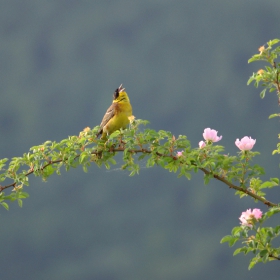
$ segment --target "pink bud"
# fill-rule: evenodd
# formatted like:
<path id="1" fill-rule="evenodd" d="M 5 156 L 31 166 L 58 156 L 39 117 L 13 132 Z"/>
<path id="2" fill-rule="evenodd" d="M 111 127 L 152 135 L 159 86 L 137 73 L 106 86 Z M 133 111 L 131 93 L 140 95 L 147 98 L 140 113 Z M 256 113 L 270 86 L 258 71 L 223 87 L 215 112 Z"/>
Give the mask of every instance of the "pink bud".
<path id="1" fill-rule="evenodd" d="M 220 141 L 222 138 L 222 136 L 217 136 L 218 131 L 217 131 L 213 129 L 208 128 L 204 129 L 204 131 L 203 136 L 206 141 L 210 141 L 215 142 Z"/>
<path id="2" fill-rule="evenodd" d="M 198 144 L 200 149 L 204 148 L 206 145 L 204 141 L 200 141 Z"/>
<path id="3" fill-rule="evenodd" d="M 250 137 L 246 136 L 241 139 L 242 140 L 236 139 L 235 143 L 238 148 L 242 151 L 247 151 L 251 150 L 256 142 L 257 141 L 253 139 Z"/>

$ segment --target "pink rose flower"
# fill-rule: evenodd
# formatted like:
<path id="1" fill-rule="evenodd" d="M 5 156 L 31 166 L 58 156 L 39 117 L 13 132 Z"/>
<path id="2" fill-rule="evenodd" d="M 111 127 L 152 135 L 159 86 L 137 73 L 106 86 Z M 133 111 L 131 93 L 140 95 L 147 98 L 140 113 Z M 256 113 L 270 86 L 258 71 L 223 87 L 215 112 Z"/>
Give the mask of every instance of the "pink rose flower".
<path id="1" fill-rule="evenodd" d="M 242 212 L 241 216 L 239 218 L 240 222 L 241 220 L 241 225 L 251 227 L 252 229 L 253 223 L 253 219 L 259 220 L 262 216 L 262 211 L 259 209 L 255 208 L 252 212 L 251 209 L 249 209 L 245 212 Z"/>
<path id="2" fill-rule="evenodd" d="M 215 142 L 220 141 L 222 138 L 222 136 L 217 136 L 218 131 L 217 131 L 213 129 L 208 128 L 204 129 L 204 131 L 203 136 L 206 141 L 210 141 Z"/>
<path id="3" fill-rule="evenodd" d="M 178 151 L 177 153 L 177 157 L 181 157 L 183 155 L 183 151 Z"/>
<path id="4" fill-rule="evenodd" d="M 198 144 L 200 149 L 204 148 L 206 145 L 207 144 L 203 141 L 200 141 Z"/>
<path id="5" fill-rule="evenodd" d="M 242 151 L 247 151 L 251 150 L 256 142 L 256 140 L 251 138 L 251 137 L 246 136 L 241 139 L 242 140 L 236 139 L 235 143 L 238 148 Z"/>

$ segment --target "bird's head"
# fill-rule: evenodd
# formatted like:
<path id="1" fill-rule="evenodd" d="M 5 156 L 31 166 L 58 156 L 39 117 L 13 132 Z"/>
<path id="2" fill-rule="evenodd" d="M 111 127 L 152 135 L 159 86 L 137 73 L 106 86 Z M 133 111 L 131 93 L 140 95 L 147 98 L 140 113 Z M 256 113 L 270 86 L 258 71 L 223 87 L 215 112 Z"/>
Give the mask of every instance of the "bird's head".
<path id="1" fill-rule="evenodd" d="M 119 101 L 125 102 L 129 102 L 129 99 L 127 93 L 125 92 L 125 88 L 122 87 L 122 83 L 115 91 L 113 95 L 113 102 L 121 102 Z"/>

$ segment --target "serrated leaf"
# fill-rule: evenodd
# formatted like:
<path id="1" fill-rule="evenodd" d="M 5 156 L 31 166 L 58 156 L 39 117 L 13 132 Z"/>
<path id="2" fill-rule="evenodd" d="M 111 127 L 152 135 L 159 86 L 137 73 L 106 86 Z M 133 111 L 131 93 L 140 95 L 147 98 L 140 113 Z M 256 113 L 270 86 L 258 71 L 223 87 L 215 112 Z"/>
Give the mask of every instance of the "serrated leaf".
<path id="1" fill-rule="evenodd" d="M 260 54 L 255 54 L 257 55 L 253 55 L 252 58 L 251 57 L 248 61 L 248 63 L 250 63 L 254 61 L 259 60 L 261 56 Z"/>
<path id="2" fill-rule="evenodd" d="M 235 227 L 233 228 L 231 234 L 232 232 L 232 236 L 236 236 L 239 232 L 243 231 L 242 227 Z"/>
<path id="3" fill-rule="evenodd" d="M 278 39 L 272 39 L 274 40 L 270 40 L 267 44 L 270 46 L 271 46 L 278 43 L 280 40 Z"/>
<path id="4" fill-rule="evenodd" d="M 270 188 L 278 185 L 274 182 L 266 181 L 268 182 L 265 182 L 260 185 L 260 189 L 265 188 Z"/>
<path id="5" fill-rule="evenodd" d="M 232 237 L 232 238 L 229 242 L 229 246 L 231 247 L 240 239 L 237 237 Z"/>
<path id="6" fill-rule="evenodd" d="M 239 248 L 234 251 L 233 256 L 234 256 L 242 252 L 243 250 L 244 252 L 243 248 Z"/>
<path id="7" fill-rule="evenodd" d="M 221 239 L 220 243 L 230 242 L 228 241 L 231 240 L 232 236 L 230 235 L 226 235 L 228 236 L 225 236 Z"/>
<path id="8" fill-rule="evenodd" d="M 7 210 L 9 210 L 9 205 L 5 202 L 1 202 L 1 205 Z"/>
<path id="9" fill-rule="evenodd" d="M 253 258 L 248 267 L 248 270 L 251 270 L 256 264 L 255 258 Z"/>
<path id="10" fill-rule="evenodd" d="M 250 77 L 248 81 L 247 80 L 247 85 L 251 85 L 250 84 L 255 78 L 254 77 Z"/>

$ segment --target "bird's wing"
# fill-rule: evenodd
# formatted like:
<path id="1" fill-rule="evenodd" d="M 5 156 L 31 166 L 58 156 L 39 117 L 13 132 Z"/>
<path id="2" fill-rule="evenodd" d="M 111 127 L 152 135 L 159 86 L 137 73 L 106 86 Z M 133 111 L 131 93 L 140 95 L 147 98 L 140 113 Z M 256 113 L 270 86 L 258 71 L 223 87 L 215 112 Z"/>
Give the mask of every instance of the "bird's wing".
<path id="1" fill-rule="evenodd" d="M 102 133 L 103 128 L 115 114 L 115 105 L 117 104 L 112 104 L 107 110 L 104 116 L 100 125 L 100 129 L 98 133 L 98 135 Z"/>

